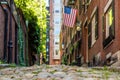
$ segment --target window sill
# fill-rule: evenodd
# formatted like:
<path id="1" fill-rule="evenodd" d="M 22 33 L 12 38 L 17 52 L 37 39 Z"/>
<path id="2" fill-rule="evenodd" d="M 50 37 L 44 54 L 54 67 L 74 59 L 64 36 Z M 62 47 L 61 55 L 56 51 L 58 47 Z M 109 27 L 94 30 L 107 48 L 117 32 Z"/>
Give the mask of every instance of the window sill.
<path id="1" fill-rule="evenodd" d="M 97 40 L 95 40 L 91 45 L 90 49 L 91 48 L 95 45 L 95 44 Z"/>
<path id="2" fill-rule="evenodd" d="M 113 41 L 114 40 L 114 36 L 110 35 L 112 36 L 110 36 L 106 39 L 103 41 L 103 47 L 104 49 L 108 47 Z"/>

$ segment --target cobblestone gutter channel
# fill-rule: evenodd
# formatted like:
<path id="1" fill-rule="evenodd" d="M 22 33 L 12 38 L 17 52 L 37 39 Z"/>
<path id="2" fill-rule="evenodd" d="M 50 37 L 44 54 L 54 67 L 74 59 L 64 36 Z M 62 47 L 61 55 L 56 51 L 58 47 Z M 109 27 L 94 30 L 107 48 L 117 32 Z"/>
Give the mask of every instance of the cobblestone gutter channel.
<path id="1" fill-rule="evenodd" d="M 93 69 L 98 70 L 106 70 L 116 72 L 120 72 L 120 67 L 93 67 Z"/>
<path id="2" fill-rule="evenodd" d="M 106 67 L 95 67 L 91 68 L 81 67 L 73 66 L 57 65 L 43 65 L 39 66 L 35 65 L 34 66 L 28 67 L 9 67 L 2 69 L 0 69 L 0 80 L 120 80 L 120 75 L 119 71 L 115 72 L 117 71 L 110 71 L 112 70 Z"/>

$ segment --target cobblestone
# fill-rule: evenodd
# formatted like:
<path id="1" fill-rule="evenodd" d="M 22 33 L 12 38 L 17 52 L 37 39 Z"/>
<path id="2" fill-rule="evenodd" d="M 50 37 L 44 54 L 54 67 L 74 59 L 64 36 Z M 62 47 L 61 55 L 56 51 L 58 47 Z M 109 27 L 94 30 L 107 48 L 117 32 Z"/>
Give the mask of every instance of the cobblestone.
<path id="1" fill-rule="evenodd" d="M 73 66 L 57 65 L 43 65 L 39 66 L 36 65 L 29 67 L 15 67 L 0 69 L 0 80 L 120 80 L 120 75 L 119 71 L 110 70 L 109 68 L 107 69 L 103 67 L 101 69 L 99 68 L 91 68 L 81 67 Z"/>

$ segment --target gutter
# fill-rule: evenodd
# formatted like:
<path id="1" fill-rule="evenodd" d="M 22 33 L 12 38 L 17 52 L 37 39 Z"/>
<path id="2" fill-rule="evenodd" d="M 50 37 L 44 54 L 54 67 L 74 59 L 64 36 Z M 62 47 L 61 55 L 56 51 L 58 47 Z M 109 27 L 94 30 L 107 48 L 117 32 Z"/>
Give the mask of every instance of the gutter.
<path id="1" fill-rule="evenodd" d="M 3 8 L 5 14 L 4 18 L 5 16 L 5 21 L 4 26 L 5 24 L 4 29 L 4 51 L 3 60 L 5 60 L 6 62 L 7 56 L 7 39 L 8 35 L 7 37 L 8 32 L 7 34 L 8 30 L 8 10 L 5 8 Z"/>

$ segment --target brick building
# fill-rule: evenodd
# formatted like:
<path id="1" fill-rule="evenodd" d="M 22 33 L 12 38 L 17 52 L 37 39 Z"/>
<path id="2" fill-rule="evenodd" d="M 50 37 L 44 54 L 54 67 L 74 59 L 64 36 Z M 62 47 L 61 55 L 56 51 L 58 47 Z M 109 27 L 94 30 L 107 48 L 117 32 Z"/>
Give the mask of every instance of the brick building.
<path id="1" fill-rule="evenodd" d="M 54 43 L 53 42 L 54 40 L 53 35 L 54 37 L 53 30 L 53 2 L 54 1 L 50 0 L 50 30 L 49 33 L 50 31 L 49 35 L 50 37 L 49 36 L 50 40 L 50 46 L 49 50 L 50 48 L 49 59 L 49 64 L 53 64 L 53 61 L 52 56 L 54 55 L 52 55 L 54 47 L 53 45 Z"/>
<path id="2" fill-rule="evenodd" d="M 28 55 L 27 36 L 27 29 L 26 24 L 23 18 L 24 18 L 21 11 L 17 9 L 16 8 L 15 4 L 9 0 L 8 1 L 4 0 L 1 0 L 0 3 L 0 42 L 1 40 L 0 47 L 0 60 L 2 60 L 8 63 L 13 63 L 21 65 L 26 65 L 28 60 L 27 55 Z M 9 5 L 11 4 L 12 6 Z"/>
<path id="3" fill-rule="evenodd" d="M 50 56 L 50 59 L 49 57 L 50 62 L 49 63 L 53 65 L 58 64 L 60 64 L 60 59 L 61 61 L 60 56 L 60 51 L 59 46 L 60 42 L 59 38 L 60 34 L 60 30 L 62 23 L 61 25 L 62 21 L 62 0 L 50 0 L 50 54 L 49 52 Z"/>
<path id="4" fill-rule="evenodd" d="M 119 60 L 120 48 L 119 43 L 120 45 L 120 39 L 119 34 L 120 36 L 119 28 L 120 22 L 119 24 L 120 18 L 120 13 L 119 9 L 120 5 L 120 1 L 118 0 L 69 0 L 67 1 L 65 0 L 64 3 L 65 6 L 70 6 L 70 7 L 78 9 L 78 12 L 76 22 L 74 27 L 73 28 L 65 27 L 67 26 L 62 26 L 61 31 L 63 36 L 62 37 L 62 43 L 64 43 L 64 50 L 60 49 L 63 53 L 63 57 L 65 57 L 67 62 L 67 64 L 72 64 L 72 63 L 80 65 L 83 64 L 89 64 L 90 66 L 105 65 L 110 65 Z"/>

